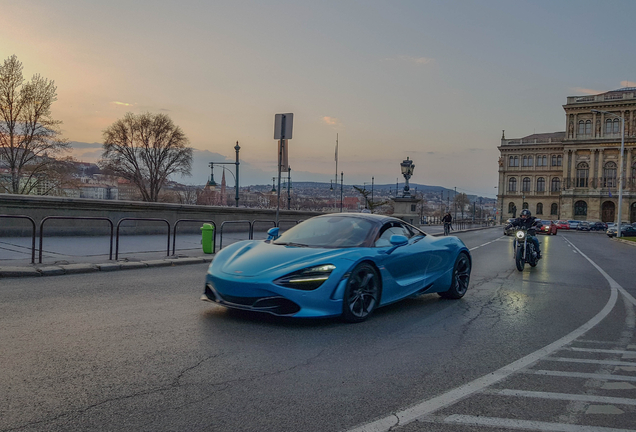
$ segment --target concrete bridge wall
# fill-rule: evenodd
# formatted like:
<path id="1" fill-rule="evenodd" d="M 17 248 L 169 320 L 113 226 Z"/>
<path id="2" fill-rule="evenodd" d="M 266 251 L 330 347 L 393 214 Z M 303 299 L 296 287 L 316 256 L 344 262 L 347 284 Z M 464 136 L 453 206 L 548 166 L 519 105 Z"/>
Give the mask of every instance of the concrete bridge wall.
<path id="1" fill-rule="evenodd" d="M 34 219 L 39 236 L 39 227 L 42 219 L 49 216 L 81 217 L 105 217 L 110 219 L 115 227 L 122 218 L 158 218 L 167 220 L 172 228 L 178 219 L 198 219 L 215 222 L 218 229 L 224 221 L 253 220 L 275 221 L 276 209 L 264 209 L 187 205 L 163 203 L 152 203 L 112 200 L 96 200 L 90 199 L 0 194 L 0 215 L 25 215 Z M 50 219 L 45 222 L 44 227 L 45 235 L 109 235 L 111 226 L 106 221 L 69 220 Z M 123 221 L 120 230 L 121 235 L 154 234 L 165 233 L 168 228 L 165 222 L 143 221 Z M 0 218 L 0 236 L 31 236 L 32 224 L 25 219 Z M 280 226 L 284 229 L 294 225 L 292 221 L 303 220 L 323 213 L 303 211 L 290 211 L 281 209 L 279 214 Z M 179 233 L 198 233 L 203 222 L 180 222 L 178 228 Z M 224 226 L 224 231 L 246 231 L 247 224 L 236 225 L 232 224 Z M 274 225 L 263 222 L 255 224 L 255 230 L 263 231 Z"/>

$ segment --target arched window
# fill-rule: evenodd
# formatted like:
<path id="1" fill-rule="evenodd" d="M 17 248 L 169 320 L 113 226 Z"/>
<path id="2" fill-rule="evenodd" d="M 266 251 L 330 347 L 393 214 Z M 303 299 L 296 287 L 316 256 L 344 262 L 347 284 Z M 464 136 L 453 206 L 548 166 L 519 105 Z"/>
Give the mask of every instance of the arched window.
<path id="1" fill-rule="evenodd" d="M 551 191 L 556 192 L 556 191 L 560 191 L 560 178 L 556 177 L 554 178 L 552 178 L 551 185 Z"/>
<path id="2" fill-rule="evenodd" d="M 585 135 L 591 135 L 592 127 L 591 120 L 587 120 L 585 123 Z"/>
<path id="3" fill-rule="evenodd" d="M 523 209 L 527 209 L 529 208 L 529 204 L 528 202 L 524 202 L 522 206 Z"/>
<path id="4" fill-rule="evenodd" d="M 574 208 L 574 215 L 577 216 L 586 216 L 587 214 L 587 203 L 584 201 L 580 200 L 575 203 Z"/>
<path id="5" fill-rule="evenodd" d="M 544 192 L 545 190 L 545 180 L 543 177 L 539 177 L 537 180 L 537 184 L 536 191 L 539 192 Z"/>
<path id="6" fill-rule="evenodd" d="M 536 214 L 538 215 L 542 215 L 543 213 L 543 204 L 541 203 L 537 203 L 536 208 Z"/>
<path id="7" fill-rule="evenodd" d="M 610 161 L 610 162 L 605 163 L 603 173 L 603 187 L 616 187 L 617 183 L 616 181 L 617 171 L 617 166 L 615 162 Z"/>
<path id="8" fill-rule="evenodd" d="M 531 183 L 531 179 L 528 177 L 524 177 L 522 183 L 522 191 L 527 192 L 531 191 L 530 190 Z"/>
<path id="9" fill-rule="evenodd" d="M 509 167 L 518 167 L 519 165 L 519 160 L 518 156 L 510 156 L 509 159 Z"/>
<path id="10" fill-rule="evenodd" d="M 585 123 L 582 119 L 578 124 L 578 130 L 577 134 L 580 135 L 584 135 L 585 129 Z"/>
<path id="11" fill-rule="evenodd" d="M 558 205 L 556 203 L 552 203 L 554 204 L 551 204 L 551 209 L 550 214 L 553 215 L 557 215 L 558 213 Z"/>
<path id="12" fill-rule="evenodd" d="M 513 202 L 510 202 L 508 208 L 508 213 L 513 213 L 514 211 L 515 206 Z"/>
<path id="13" fill-rule="evenodd" d="M 576 187 L 588 187 L 589 166 L 586 162 L 582 162 L 577 165 L 576 176 Z"/>
<path id="14" fill-rule="evenodd" d="M 532 167 L 533 165 L 533 156 L 523 156 L 522 161 L 522 166 L 525 167 Z"/>
<path id="15" fill-rule="evenodd" d="M 517 182 L 516 178 L 512 177 L 509 180 L 509 186 L 508 191 L 512 192 L 516 192 L 517 188 Z"/>
<path id="16" fill-rule="evenodd" d="M 605 134 L 611 134 L 612 132 L 612 119 L 606 119 L 605 124 Z"/>
<path id="17" fill-rule="evenodd" d="M 615 118 L 613 121 L 613 133 L 616 134 L 620 132 L 620 123 L 618 118 Z"/>
<path id="18" fill-rule="evenodd" d="M 552 155 L 551 167 L 552 166 L 562 166 L 562 155 Z"/>

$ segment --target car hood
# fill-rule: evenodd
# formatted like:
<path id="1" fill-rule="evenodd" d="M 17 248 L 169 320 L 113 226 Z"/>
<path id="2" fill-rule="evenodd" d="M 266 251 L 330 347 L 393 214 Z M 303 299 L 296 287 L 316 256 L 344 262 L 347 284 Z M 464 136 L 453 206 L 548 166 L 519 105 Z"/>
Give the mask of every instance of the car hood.
<path id="1" fill-rule="evenodd" d="M 217 269 L 224 273 L 244 277 L 255 277 L 269 272 L 273 277 L 279 277 L 278 273 L 286 274 L 310 266 L 324 264 L 333 264 L 333 260 L 345 258 L 355 248 L 343 249 L 332 249 L 284 246 L 262 241 L 251 241 L 238 243 L 230 250 L 225 251 L 228 255 L 221 260 Z M 213 262 L 217 262 L 218 256 Z"/>

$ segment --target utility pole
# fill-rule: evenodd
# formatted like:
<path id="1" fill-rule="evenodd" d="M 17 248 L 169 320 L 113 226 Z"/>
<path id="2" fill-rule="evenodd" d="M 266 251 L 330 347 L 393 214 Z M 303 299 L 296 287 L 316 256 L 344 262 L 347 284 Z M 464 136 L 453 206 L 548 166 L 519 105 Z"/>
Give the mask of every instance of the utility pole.
<path id="1" fill-rule="evenodd" d="M 454 219 L 458 218 L 457 217 L 457 204 L 456 199 L 457 189 L 455 186 L 454 199 Z"/>
<path id="2" fill-rule="evenodd" d="M 288 205 L 287 209 L 290 210 L 290 205 L 291 197 L 290 193 L 291 181 L 291 168 L 292 167 L 288 166 L 288 182 L 287 186 L 288 186 L 287 190 L 288 198 Z"/>
<path id="3" fill-rule="evenodd" d="M 341 189 L 340 206 L 340 212 L 343 212 L 343 173 L 341 170 Z"/>

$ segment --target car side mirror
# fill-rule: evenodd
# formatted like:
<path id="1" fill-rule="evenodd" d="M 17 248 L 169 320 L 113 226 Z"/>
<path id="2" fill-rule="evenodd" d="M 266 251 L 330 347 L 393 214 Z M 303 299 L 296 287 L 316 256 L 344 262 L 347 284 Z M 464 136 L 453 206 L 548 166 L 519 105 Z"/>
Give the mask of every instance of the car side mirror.
<path id="1" fill-rule="evenodd" d="M 279 232 L 280 228 L 278 227 L 275 227 L 271 228 L 267 231 L 268 237 L 266 241 L 276 240 L 279 236 Z"/>
<path id="2" fill-rule="evenodd" d="M 404 246 L 408 244 L 408 239 L 406 236 L 400 235 L 392 235 L 390 238 L 390 242 L 392 246 L 389 250 L 386 251 L 386 255 L 390 254 L 394 251 L 399 247 Z"/>

